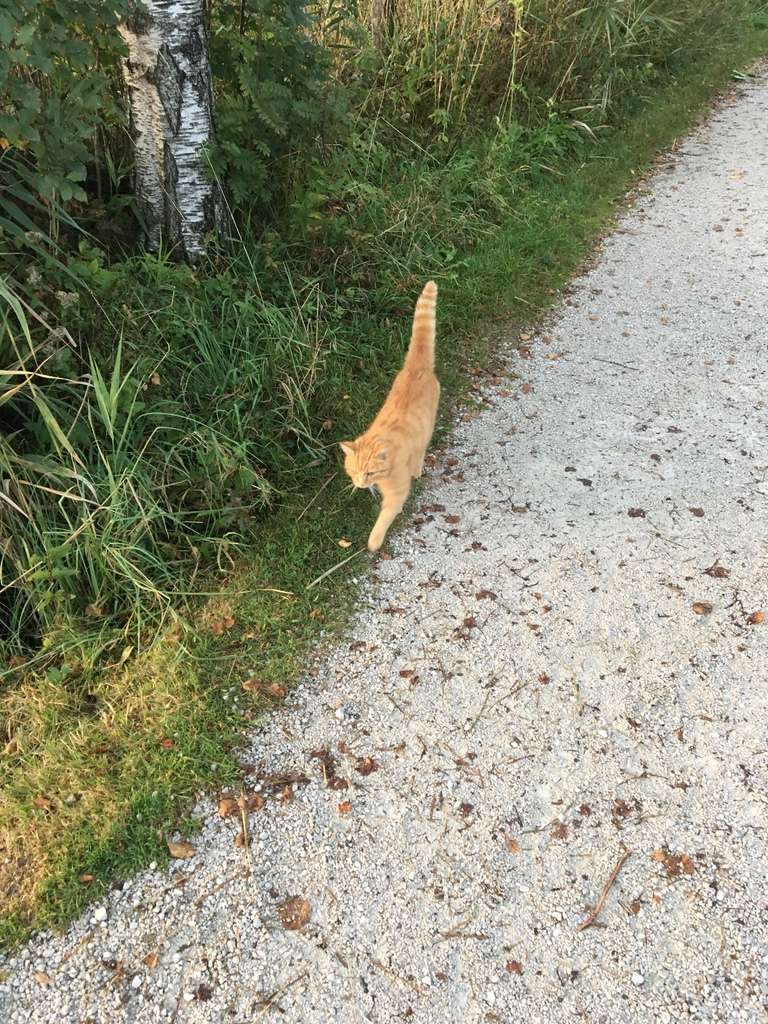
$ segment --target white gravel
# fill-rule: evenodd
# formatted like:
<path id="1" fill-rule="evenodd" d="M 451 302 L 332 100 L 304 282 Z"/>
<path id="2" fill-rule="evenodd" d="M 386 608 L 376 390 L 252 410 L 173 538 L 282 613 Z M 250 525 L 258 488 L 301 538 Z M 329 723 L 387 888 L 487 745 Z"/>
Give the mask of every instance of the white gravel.
<path id="1" fill-rule="evenodd" d="M 252 874 L 244 874 L 245 853 L 233 843 L 236 827 L 204 802 L 196 856 L 128 881 L 60 937 L 42 936 L 1 967 L 0 1018 L 4 1023 L 209 1022 L 476 1022 L 755 1022 L 768 1020 L 767 806 L 768 758 L 768 623 L 748 625 L 748 615 L 768 607 L 768 327 L 768 88 L 763 80 L 742 89 L 668 160 L 553 318 L 530 343 L 531 359 L 509 353 L 509 366 L 522 378 L 482 384 L 487 410 L 457 427 L 450 451 L 440 454 L 419 516 L 400 534 L 345 642 L 305 679 L 286 713 L 275 715 L 255 737 L 249 755 L 257 773 L 304 772 L 311 780 L 252 816 Z M 277 909 L 291 895 L 311 903 L 312 919 L 299 931 L 284 930 Z M 594 926 L 577 932 L 626 846 L 630 851 Z M 329 747 L 348 789 L 327 788 L 312 750 Z M 355 757 L 373 757 L 379 768 L 366 776 L 355 771 Z M 703 571 L 719 561 L 731 574 L 719 579 Z M 693 602 L 711 603 L 711 614 L 695 614 Z"/>

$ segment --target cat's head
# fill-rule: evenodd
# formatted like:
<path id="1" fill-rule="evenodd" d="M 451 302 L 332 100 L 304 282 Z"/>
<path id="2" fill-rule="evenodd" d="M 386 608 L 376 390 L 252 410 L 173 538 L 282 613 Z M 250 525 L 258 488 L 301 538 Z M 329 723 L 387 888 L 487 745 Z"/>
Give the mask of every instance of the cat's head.
<path id="1" fill-rule="evenodd" d="M 380 479 L 387 476 L 389 471 L 389 453 L 387 445 L 380 440 L 363 438 L 353 441 L 341 442 L 340 446 L 344 454 L 344 467 L 345 471 L 352 481 L 353 485 L 358 488 L 371 487 Z"/>

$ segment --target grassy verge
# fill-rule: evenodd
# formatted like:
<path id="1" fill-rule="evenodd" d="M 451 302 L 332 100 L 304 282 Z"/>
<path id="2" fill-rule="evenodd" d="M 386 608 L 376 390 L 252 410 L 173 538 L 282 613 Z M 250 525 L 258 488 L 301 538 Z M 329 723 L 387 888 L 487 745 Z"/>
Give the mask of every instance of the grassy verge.
<path id="1" fill-rule="evenodd" d="M 354 600 L 353 572 L 364 570 L 366 555 L 311 590 L 307 586 L 346 554 L 337 542 L 346 537 L 356 548 L 364 543 L 373 510 L 367 496 L 350 497 L 331 459 L 318 459 L 314 469 L 305 458 L 299 487 L 289 491 L 259 523 L 256 549 L 241 557 L 225 588 L 187 623 L 168 619 L 162 641 L 138 659 L 116 648 L 111 665 L 72 676 L 61 666 L 22 680 L 1 696 L 6 742 L 0 800 L 0 890 L 3 894 L 0 944 L 9 949 L 40 926 L 62 927 L 109 883 L 165 856 L 164 834 L 180 817 L 197 791 L 237 783 L 238 751 L 244 728 L 279 703 L 286 689 L 304 669 L 313 646 L 339 631 Z M 488 358 L 501 322 L 507 331 L 535 319 L 586 256 L 628 188 L 648 168 L 656 152 L 688 128 L 732 71 L 768 48 L 768 32 L 762 31 L 724 45 L 634 101 L 609 135 L 564 156 L 554 170 L 529 174 L 508 214 L 486 230 L 471 255 L 447 246 L 440 309 L 441 374 L 449 402 L 465 395 L 467 367 Z M 337 387 L 364 380 L 365 395 L 351 394 L 349 413 L 333 411 L 334 434 L 365 422 L 402 350 L 407 314 L 391 328 L 371 322 L 372 342 L 343 354 L 356 362 Z M 404 315 L 418 287 L 424 259 L 413 257 L 405 275 L 407 296 L 396 308 Z M 350 301 L 362 301 L 362 286 Z"/>

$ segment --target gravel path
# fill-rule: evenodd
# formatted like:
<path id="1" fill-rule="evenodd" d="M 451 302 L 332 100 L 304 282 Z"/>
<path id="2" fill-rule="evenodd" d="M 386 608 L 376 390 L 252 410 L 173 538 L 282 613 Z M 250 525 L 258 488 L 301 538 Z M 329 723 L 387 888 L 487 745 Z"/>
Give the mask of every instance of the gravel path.
<path id="1" fill-rule="evenodd" d="M 450 450 L 438 455 L 420 512 L 395 540 L 346 642 L 312 671 L 286 710 L 255 735 L 249 758 L 267 804 L 251 816 L 252 875 L 233 818 L 221 819 L 207 802 L 194 857 L 132 879 L 59 938 L 41 937 L 5 966 L 0 1012 L 3 1022 L 286 1022 L 292 1024 L 379 1022 L 648 1022 L 768 1020 L 767 804 L 768 800 L 768 624 L 754 621 L 768 605 L 768 391 L 768 86 L 764 80 L 741 89 L 667 162 L 549 324 L 507 362 L 518 378 L 482 382 L 486 410 L 457 428 Z M 593 927 L 578 930 L 628 850 Z"/>

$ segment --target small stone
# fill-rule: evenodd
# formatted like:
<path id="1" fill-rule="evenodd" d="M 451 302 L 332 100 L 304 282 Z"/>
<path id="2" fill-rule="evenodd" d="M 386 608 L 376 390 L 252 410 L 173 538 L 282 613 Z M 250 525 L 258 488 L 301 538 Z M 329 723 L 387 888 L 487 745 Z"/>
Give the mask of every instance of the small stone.
<path id="1" fill-rule="evenodd" d="M 190 1002 L 194 1001 L 195 997 L 194 992 L 185 992 L 183 997 L 186 1002 Z"/>
<path id="2" fill-rule="evenodd" d="M 157 863 L 156 861 L 152 861 L 149 865 L 149 870 L 154 872 L 157 868 Z"/>
<path id="3" fill-rule="evenodd" d="M 143 982 L 143 979 L 141 975 L 135 975 L 131 982 L 131 986 L 134 990 L 140 988 Z"/>
<path id="4" fill-rule="evenodd" d="M 644 976 L 641 974 L 636 972 L 632 974 L 631 980 L 635 986 L 641 986 L 644 982 Z"/>
<path id="5" fill-rule="evenodd" d="M 107 911 L 105 907 L 99 905 L 94 911 L 93 916 L 93 920 L 98 923 L 106 922 L 107 918 Z"/>

